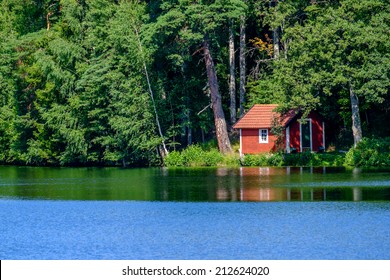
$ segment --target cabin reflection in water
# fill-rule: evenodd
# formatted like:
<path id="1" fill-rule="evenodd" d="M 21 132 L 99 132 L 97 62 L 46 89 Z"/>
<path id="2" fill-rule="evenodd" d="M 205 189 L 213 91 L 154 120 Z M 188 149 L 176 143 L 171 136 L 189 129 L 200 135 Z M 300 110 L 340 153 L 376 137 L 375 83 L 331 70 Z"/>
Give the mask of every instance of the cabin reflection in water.
<path id="1" fill-rule="evenodd" d="M 298 167 L 298 168 L 293 167 L 279 168 L 259 167 L 253 168 L 240 168 L 240 184 L 239 189 L 235 188 L 217 187 L 217 200 L 244 201 L 315 201 L 338 200 L 363 201 L 362 189 L 358 187 L 343 189 L 338 188 L 316 187 L 311 187 L 306 184 L 304 180 L 301 183 L 302 187 L 297 187 L 296 179 L 291 179 L 294 183 L 294 187 L 286 187 L 286 176 L 314 174 L 326 174 L 327 170 L 326 167 L 315 168 L 311 167 L 307 168 Z M 217 174 L 220 176 L 224 174 Z"/>

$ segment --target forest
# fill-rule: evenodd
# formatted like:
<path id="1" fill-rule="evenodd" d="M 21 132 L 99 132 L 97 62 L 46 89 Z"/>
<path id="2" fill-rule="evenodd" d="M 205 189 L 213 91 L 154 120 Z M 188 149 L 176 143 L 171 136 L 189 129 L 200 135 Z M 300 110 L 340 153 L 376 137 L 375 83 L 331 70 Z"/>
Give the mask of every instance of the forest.
<path id="1" fill-rule="evenodd" d="M 377 139 L 390 136 L 390 20 L 390 5 L 388 0 L 154 0 L 147 1 L 125 0 L 0 0 L 0 164 L 52 165 L 108 165 L 141 166 L 161 165 L 168 154 L 198 143 L 214 143 L 221 154 L 231 154 L 238 137 L 232 126 L 253 104 L 279 104 L 280 113 L 291 109 L 306 113 L 315 108 L 327 121 L 327 150 L 348 150 L 366 138 Z"/>

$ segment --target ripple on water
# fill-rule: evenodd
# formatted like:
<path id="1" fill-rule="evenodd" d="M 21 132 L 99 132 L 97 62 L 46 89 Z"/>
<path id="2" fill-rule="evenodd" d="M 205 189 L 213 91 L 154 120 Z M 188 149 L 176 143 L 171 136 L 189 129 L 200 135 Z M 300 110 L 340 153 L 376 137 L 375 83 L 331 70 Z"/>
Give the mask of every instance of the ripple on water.
<path id="1" fill-rule="evenodd" d="M 111 201 L 60 201 L 0 200 L 0 218 L 2 222 L 0 253 L 0 259 L 390 259 L 390 203 L 386 202 L 324 202 L 206 203 Z"/>

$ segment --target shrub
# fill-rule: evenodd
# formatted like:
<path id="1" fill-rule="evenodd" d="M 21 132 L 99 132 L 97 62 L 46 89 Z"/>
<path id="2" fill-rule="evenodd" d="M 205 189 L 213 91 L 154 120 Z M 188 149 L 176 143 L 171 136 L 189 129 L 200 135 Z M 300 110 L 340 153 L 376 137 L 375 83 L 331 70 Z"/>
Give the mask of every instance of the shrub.
<path id="1" fill-rule="evenodd" d="M 241 166 L 240 156 L 237 154 L 229 154 L 231 155 L 227 155 L 223 156 L 223 158 L 221 164 L 225 166 L 227 166 L 236 167 Z"/>
<path id="2" fill-rule="evenodd" d="M 204 152 L 200 146 L 198 145 L 191 145 L 181 152 L 185 166 L 200 166 L 204 165 L 202 163 L 204 160 Z"/>
<path id="3" fill-rule="evenodd" d="M 176 151 L 172 151 L 165 157 L 164 162 L 165 166 L 170 167 L 180 167 L 184 166 L 184 160 L 180 152 Z"/>
<path id="4" fill-rule="evenodd" d="M 258 154 L 254 155 L 248 154 L 241 159 L 238 154 L 223 155 L 215 148 L 208 147 L 209 150 L 204 150 L 200 145 L 193 145 L 180 152 L 176 151 L 169 153 L 165 159 L 165 166 L 170 167 L 176 167 L 217 166 L 221 165 L 228 166 L 307 166 L 342 166 L 347 158 L 347 160 L 352 156 L 356 156 L 359 152 L 350 152 L 346 155 L 341 153 L 313 153 L 309 152 L 292 154 L 277 153 L 273 154 Z M 390 162 L 389 153 L 384 154 L 380 154 L 374 159 L 378 160 Z M 375 162 L 373 158 L 371 162 Z"/>
<path id="5" fill-rule="evenodd" d="M 203 162 L 202 162 L 204 166 L 216 166 L 222 162 L 223 161 L 223 157 L 221 153 L 216 149 L 211 149 L 210 151 L 204 152 L 203 158 Z"/>
<path id="6" fill-rule="evenodd" d="M 254 155 L 248 154 L 246 155 L 244 155 L 244 156 L 241 163 L 244 166 L 266 166 L 268 165 L 267 156 L 266 154 L 258 154 Z"/>
<path id="7" fill-rule="evenodd" d="M 217 149 L 211 147 L 209 151 L 205 151 L 198 145 L 191 145 L 184 150 L 180 152 L 177 151 L 173 151 L 168 154 L 165 159 L 165 166 L 172 167 L 181 167 L 188 166 L 186 167 L 205 166 L 215 166 L 219 165 L 223 161 L 224 157 Z"/>
<path id="8" fill-rule="evenodd" d="M 284 160 L 284 165 L 287 166 L 311 166 L 314 160 L 314 154 L 313 154 L 309 152 L 303 152 L 305 153 L 287 154 L 285 155 Z"/>
<path id="9" fill-rule="evenodd" d="M 304 152 L 306 153 L 288 154 L 284 154 L 284 161 L 283 165 L 288 166 L 342 166 L 344 163 L 345 155 L 341 153 L 316 153 Z"/>
<path id="10" fill-rule="evenodd" d="M 345 161 L 345 157 L 346 157 L 345 153 L 339 153 L 333 152 L 335 153 L 326 153 L 320 154 L 321 164 L 323 166 L 340 166 L 344 165 Z"/>
<path id="11" fill-rule="evenodd" d="M 272 154 L 268 155 L 267 160 L 267 165 L 272 166 L 280 166 L 284 165 L 284 158 L 282 153 L 274 153 L 276 154 Z"/>
<path id="12" fill-rule="evenodd" d="M 345 163 L 352 166 L 390 166 L 390 136 L 385 138 L 364 138 L 358 143 L 356 147 L 352 148 L 347 152 L 346 157 Z"/>

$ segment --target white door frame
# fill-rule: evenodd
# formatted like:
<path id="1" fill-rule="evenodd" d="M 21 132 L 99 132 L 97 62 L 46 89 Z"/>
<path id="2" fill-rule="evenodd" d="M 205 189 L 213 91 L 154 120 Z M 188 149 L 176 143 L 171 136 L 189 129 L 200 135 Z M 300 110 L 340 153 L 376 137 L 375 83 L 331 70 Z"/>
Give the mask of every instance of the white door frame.
<path id="1" fill-rule="evenodd" d="M 302 124 L 303 122 L 307 122 L 307 121 L 309 122 L 310 136 L 310 151 L 312 151 L 313 150 L 312 145 L 312 119 L 310 118 L 306 118 L 308 119 L 301 119 L 300 122 L 300 152 L 303 152 L 302 145 Z"/>
<path id="2" fill-rule="evenodd" d="M 290 153 L 290 128 L 288 125 L 286 128 L 286 152 L 289 153 Z"/>
<path id="3" fill-rule="evenodd" d="M 239 129 L 240 135 L 240 145 L 239 152 L 241 158 L 243 156 L 242 149 L 242 129 Z"/>

